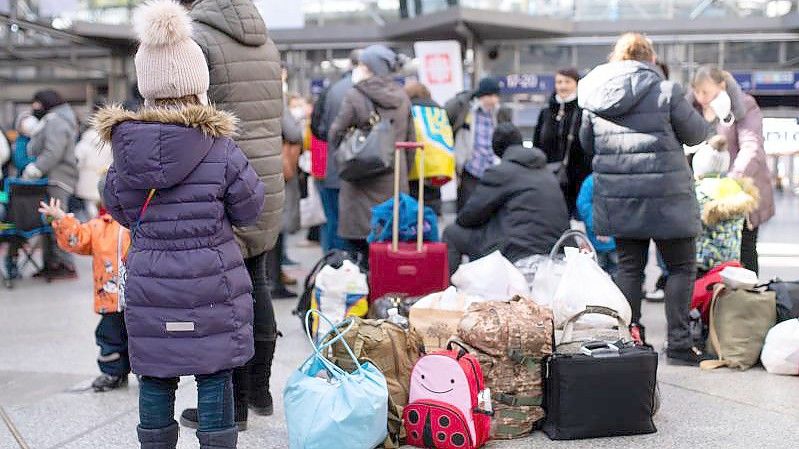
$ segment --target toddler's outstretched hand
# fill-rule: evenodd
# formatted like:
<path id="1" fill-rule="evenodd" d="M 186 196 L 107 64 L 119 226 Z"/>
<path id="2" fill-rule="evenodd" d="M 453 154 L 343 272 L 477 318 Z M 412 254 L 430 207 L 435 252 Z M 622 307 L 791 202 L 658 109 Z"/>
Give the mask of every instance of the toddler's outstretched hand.
<path id="1" fill-rule="evenodd" d="M 61 208 L 61 204 L 60 200 L 51 197 L 49 204 L 44 202 L 40 202 L 40 207 L 38 211 L 46 216 L 51 217 L 56 220 L 60 220 L 66 216 L 66 214 Z"/>

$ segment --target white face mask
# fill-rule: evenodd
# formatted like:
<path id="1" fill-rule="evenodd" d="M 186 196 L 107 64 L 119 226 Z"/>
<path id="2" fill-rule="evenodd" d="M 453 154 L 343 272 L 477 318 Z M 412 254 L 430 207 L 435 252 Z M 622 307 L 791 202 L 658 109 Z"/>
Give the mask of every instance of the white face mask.
<path id="1" fill-rule="evenodd" d="M 357 84 L 362 81 L 368 78 L 368 74 L 364 71 L 363 67 L 357 66 L 353 69 L 352 74 L 352 80 L 353 84 Z"/>
<path id="2" fill-rule="evenodd" d="M 734 117 L 731 111 L 731 99 L 725 90 L 723 90 L 710 102 L 709 106 L 713 111 L 723 125 L 732 125 L 734 121 Z"/>
<path id="3" fill-rule="evenodd" d="M 305 109 L 303 106 L 301 106 L 290 108 L 290 112 L 293 117 L 297 120 L 301 120 L 305 118 Z"/>

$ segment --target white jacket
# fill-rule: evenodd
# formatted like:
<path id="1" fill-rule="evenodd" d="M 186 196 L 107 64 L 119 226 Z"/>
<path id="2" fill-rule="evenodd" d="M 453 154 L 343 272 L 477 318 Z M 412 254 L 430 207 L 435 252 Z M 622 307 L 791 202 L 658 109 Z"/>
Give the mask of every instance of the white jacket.
<path id="1" fill-rule="evenodd" d="M 98 202 L 100 201 L 100 195 L 98 189 L 98 183 L 111 164 L 113 159 L 110 146 L 102 144 L 101 140 L 96 130 L 89 128 L 84 132 L 75 148 L 75 156 L 77 160 L 78 176 L 78 181 L 76 187 L 76 196 L 82 199 Z"/>

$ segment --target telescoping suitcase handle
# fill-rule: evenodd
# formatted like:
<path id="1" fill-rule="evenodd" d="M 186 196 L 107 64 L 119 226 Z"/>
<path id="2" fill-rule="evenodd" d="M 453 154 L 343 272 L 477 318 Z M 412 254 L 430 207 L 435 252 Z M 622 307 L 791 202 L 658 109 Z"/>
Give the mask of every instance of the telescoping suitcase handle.
<path id="1" fill-rule="evenodd" d="M 418 208 L 417 221 L 417 252 L 421 252 L 423 247 L 424 222 L 424 144 L 419 142 L 396 142 L 395 147 L 394 182 L 394 197 L 392 227 L 392 251 L 397 253 L 399 244 L 399 205 L 400 175 L 401 171 L 400 164 L 400 152 L 404 150 L 420 150 L 420 162 L 417 167 L 419 171 Z"/>

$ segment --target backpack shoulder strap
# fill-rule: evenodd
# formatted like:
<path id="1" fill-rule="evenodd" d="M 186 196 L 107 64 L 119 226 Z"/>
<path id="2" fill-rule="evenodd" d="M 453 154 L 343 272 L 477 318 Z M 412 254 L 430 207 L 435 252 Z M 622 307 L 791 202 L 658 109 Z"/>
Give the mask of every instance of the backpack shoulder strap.
<path id="1" fill-rule="evenodd" d="M 700 368 L 704 370 L 711 370 L 722 367 L 728 366 L 729 362 L 725 360 L 722 352 L 715 321 L 715 313 L 719 299 L 726 288 L 722 282 L 714 286 L 714 290 L 710 305 L 709 318 L 709 334 L 708 341 L 710 342 L 711 346 L 718 358 L 717 360 L 708 360 L 700 362 Z"/>

